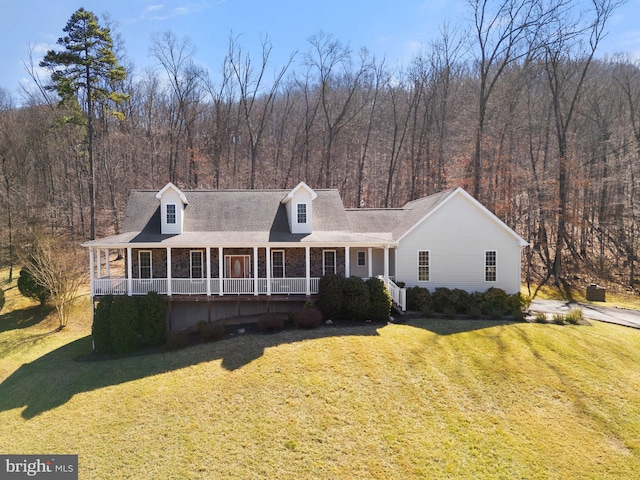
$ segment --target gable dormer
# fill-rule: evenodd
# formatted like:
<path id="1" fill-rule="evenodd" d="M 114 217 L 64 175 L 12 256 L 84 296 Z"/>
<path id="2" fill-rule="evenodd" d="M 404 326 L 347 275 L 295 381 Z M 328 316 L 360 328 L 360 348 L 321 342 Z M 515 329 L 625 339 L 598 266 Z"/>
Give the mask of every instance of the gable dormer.
<path id="1" fill-rule="evenodd" d="M 176 187 L 173 183 L 170 182 L 156 194 L 156 198 L 160 201 L 161 207 L 161 234 L 180 234 L 183 232 L 184 218 L 184 211 L 188 202 L 186 197 L 182 191 Z"/>
<path id="2" fill-rule="evenodd" d="M 311 204 L 317 195 L 310 187 L 301 181 L 295 188 L 290 191 L 282 201 L 286 208 L 289 225 L 291 233 L 296 234 L 306 234 L 312 232 L 313 209 Z"/>

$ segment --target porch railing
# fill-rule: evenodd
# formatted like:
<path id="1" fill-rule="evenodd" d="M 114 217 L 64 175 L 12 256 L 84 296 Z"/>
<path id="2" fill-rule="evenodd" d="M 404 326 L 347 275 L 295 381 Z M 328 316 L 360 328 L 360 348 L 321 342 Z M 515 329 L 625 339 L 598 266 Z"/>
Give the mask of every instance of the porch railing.
<path id="1" fill-rule="evenodd" d="M 403 312 L 406 311 L 406 289 L 402 288 L 397 285 L 389 278 L 385 283 L 393 301 Z M 383 277 L 380 279 L 384 281 Z"/>
<path id="2" fill-rule="evenodd" d="M 307 294 L 307 278 L 258 278 L 257 287 L 254 278 L 209 278 L 210 286 L 209 291 L 210 295 L 219 295 L 221 280 L 223 285 L 223 294 L 240 295 L 266 295 L 268 291 L 268 283 L 270 279 L 270 293 L 275 295 L 288 294 Z M 129 290 L 129 279 L 120 277 L 112 278 L 98 278 L 93 280 L 92 295 L 127 295 Z M 193 279 L 171 278 L 171 295 L 207 295 L 207 279 Z M 169 282 L 167 278 L 141 279 L 131 279 L 131 294 L 136 295 L 143 295 L 151 291 L 165 295 L 169 292 L 168 288 Z M 319 278 L 313 276 L 310 280 L 310 294 L 318 294 Z"/>

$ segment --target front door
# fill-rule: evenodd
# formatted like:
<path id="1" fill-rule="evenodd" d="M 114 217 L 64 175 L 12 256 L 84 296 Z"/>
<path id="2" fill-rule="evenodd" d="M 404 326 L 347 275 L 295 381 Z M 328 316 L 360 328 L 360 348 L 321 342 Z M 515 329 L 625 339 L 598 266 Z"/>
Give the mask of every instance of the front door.
<path id="1" fill-rule="evenodd" d="M 226 278 L 249 278 L 249 263 L 250 257 L 243 255 L 231 255 L 226 257 Z"/>

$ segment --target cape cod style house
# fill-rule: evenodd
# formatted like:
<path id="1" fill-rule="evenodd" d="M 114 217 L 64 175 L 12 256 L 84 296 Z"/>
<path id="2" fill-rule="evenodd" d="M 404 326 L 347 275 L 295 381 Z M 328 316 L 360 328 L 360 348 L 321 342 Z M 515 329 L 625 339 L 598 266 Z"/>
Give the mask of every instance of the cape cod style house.
<path id="1" fill-rule="evenodd" d="M 519 292 L 521 276 L 521 249 L 528 243 L 464 190 L 457 188 L 409 202 L 401 208 L 375 209 L 345 208 L 337 189 L 313 189 L 302 182 L 291 190 L 203 190 L 183 191 L 170 182 L 159 191 L 132 191 L 129 198 L 122 233 L 84 243 L 90 252 L 91 294 L 93 299 L 105 295 L 139 295 L 154 291 L 166 296 L 170 306 L 170 326 L 174 329 L 186 328 L 200 321 L 261 312 L 294 310 L 290 302 L 303 303 L 318 292 L 319 279 L 326 274 L 383 278 L 398 309 L 405 309 L 404 289 L 396 285 L 459 288 L 472 292 L 498 287 L 510 293 Z M 124 275 L 112 276 L 108 253 L 114 250 L 125 252 Z"/>

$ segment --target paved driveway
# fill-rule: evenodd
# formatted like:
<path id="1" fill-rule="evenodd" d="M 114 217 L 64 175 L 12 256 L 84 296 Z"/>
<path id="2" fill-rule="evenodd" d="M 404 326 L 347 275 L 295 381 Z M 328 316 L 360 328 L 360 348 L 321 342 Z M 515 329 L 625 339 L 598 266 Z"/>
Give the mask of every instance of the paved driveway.
<path id="1" fill-rule="evenodd" d="M 531 304 L 530 310 L 534 312 L 555 313 L 566 313 L 574 308 L 581 308 L 585 318 L 636 328 L 640 329 L 640 311 L 632 310 L 574 302 L 568 302 L 560 300 L 538 300 L 534 299 Z"/>

